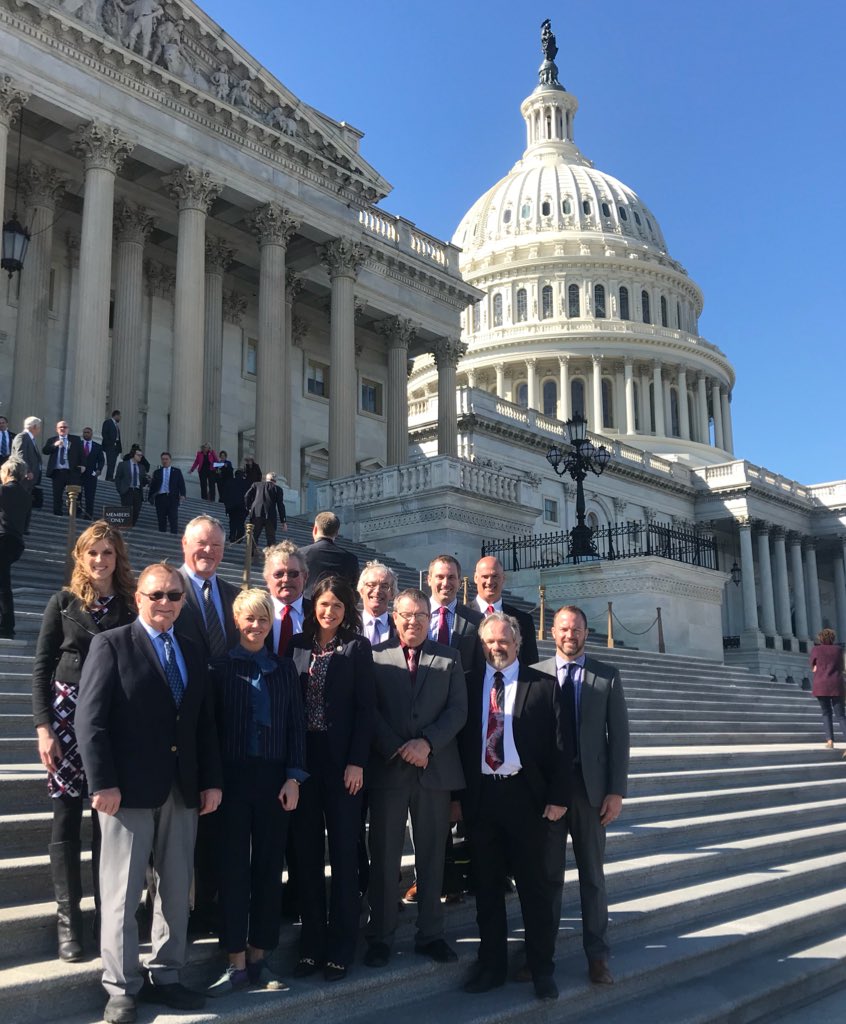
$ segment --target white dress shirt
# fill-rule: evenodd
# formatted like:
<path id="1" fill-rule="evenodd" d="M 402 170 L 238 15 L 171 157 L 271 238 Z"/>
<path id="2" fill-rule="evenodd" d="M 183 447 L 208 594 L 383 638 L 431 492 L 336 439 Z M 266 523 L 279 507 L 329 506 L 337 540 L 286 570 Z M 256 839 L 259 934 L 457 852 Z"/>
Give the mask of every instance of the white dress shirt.
<path id="1" fill-rule="evenodd" d="M 292 623 L 292 636 L 302 632 L 304 616 L 303 607 L 303 595 L 290 605 L 290 615 Z M 273 651 L 277 651 L 279 646 L 282 609 L 286 606 L 275 597 L 271 596 L 275 612 L 273 627 Z"/>
<path id="2" fill-rule="evenodd" d="M 488 602 L 480 596 L 476 596 L 475 601 L 479 610 L 483 615 L 488 616 L 488 607 L 493 607 L 495 612 L 502 612 L 502 600 L 500 599 L 494 602 Z"/>
<path id="3" fill-rule="evenodd" d="M 430 624 L 429 635 L 430 639 L 437 641 L 438 637 L 441 605 L 432 597 L 430 600 Z M 456 597 L 449 605 L 445 606 L 447 610 L 447 614 L 446 619 L 450 637 L 451 637 L 454 627 L 456 606 L 458 602 Z"/>
<path id="4" fill-rule="evenodd" d="M 503 763 L 496 772 L 492 771 L 485 758 L 490 701 L 490 692 L 494 684 L 494 673 L 498 670 L 487 664 L 482 690 L 481 709 L 481 735 L 482 739 L 481 770 L 483 775 L 511 775 L 520 771 L 522 766 L 513 737 L 513 712 L 520 666 L 517 660 L 502 671 L 505 695 L 504 704 Z"/>
<path id="5" fill-rule="evenodd" d="M 364 636 L 371 641 L 372 646 L 385 641 L 389 636 L 390 630 L 387 612 L 375 618 L 365 611 L 362 616 Z M 374 627 L 379 631 L 374 634 Z"/>

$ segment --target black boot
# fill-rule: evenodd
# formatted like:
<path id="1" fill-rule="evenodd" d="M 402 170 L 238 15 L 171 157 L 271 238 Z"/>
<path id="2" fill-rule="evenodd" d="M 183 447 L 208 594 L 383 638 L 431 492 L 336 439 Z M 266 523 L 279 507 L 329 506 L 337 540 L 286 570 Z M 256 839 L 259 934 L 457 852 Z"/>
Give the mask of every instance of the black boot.
<path id="1" fill-rule="evenodd" d="M 75 962 L 81 960 L 83 955 L 82 940 L 82 918 L 80 904 L 82 892 L 80 862 L 80 843 L 64 842 L 48 845 L 52 877 L 57 905 L 58 954 L 60 959 L 67 962 Z"/>

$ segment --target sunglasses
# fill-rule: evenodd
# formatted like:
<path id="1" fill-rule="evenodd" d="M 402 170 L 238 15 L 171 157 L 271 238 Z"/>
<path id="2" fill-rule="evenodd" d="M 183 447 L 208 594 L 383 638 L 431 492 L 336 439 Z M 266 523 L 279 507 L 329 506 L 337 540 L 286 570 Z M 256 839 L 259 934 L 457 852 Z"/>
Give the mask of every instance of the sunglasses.
<path id="1" fill-rule="evenodd" d="M 297 570 L 279 570 L 272 573 L 272 578 L 277 579 L 281 579 L 286 577 L 290 579 L 298 579 L 301 575 L 301 571 Z"/>
<path id="2" fill-rule="evenodd" d="M 184 597 L 184 591 L 166 591 L 158 590 L 149 593 L 139 592 L 145 597 L 154 602 L 159 602 L 166 598 L 169 602 L 176 603 Z"/>

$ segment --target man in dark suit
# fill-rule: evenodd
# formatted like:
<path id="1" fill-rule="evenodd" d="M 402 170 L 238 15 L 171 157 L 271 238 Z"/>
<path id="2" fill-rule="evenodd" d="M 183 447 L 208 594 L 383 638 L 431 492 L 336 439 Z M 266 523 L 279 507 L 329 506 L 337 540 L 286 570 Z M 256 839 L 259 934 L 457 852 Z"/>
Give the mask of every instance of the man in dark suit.
<path id="1" fill-rule="evenodd" d="M 475 603 L 480 613 L 485 617 L 495 611 L 500 611 L 515 618 L 519 622 L 521 635 L 520 656 L 521 663 L 527 666 L 534 665 L 538 660 L 537 636 L 534 622 L 529 614 L 510 605 L 503 604 L 502 597 L 505 581 L 505 572 L 499 560 L 491 555 L 478 560 L 475 568 L 474 581 L 477 592 Z"/>
<path id="2" fill-rule="evenodd" d="M 40 486 L 42 475 L 42 457 L 36 439 L 41 429 L 42 422 L 38 417 L 30 416 L 25 419 L 22 431 L 14 436 L 12 444 L 12 454 L 26 464 L 26 472 L 21 484 L 32 498 L 34 507 L 41 507 L 41 492 L 34 493 Z M 29 533 L 31 510 L 26 516 L 25 533 Z"/>
<path id="3" fill-rule="evenodd" d="M 462 813 L 473 850 L 472 867 L 480 941 L 479 955 L 465 985 L 465 991 L 478 994 L 504 984 L 507 968 L 507 924 L 505 897 L 507 875 L 513 870 L 522 908 L 528 963 L 538 999 L 557 999 L 558 991 L 552 976 L 564 873 L 563 818 L 570 799 L 572 764 L 560 755 L 555 714 L 555 678 L 523 666 L 518 659 L 520 640 L 519 623 L 502 612 L 492 612 L 478 629 L 485 664 L 477 667 L 468 680 L 468 721 L 458 740 L 466 783 L 461 799 Z"/>
<path id="4" fill-rule="evenodd" d="M 0 416 L 0 466 L 8 460 L 12 450 L 12 444 L 15 434 L 10 431 L 8 427 L 8 419 L 4 416 Z"/>
<path id="5" fill-rule="evenodd" d="M 340 520 L 334 513 L 326 511 L 316 514 L 312 534 L 314 543 L 301 549 L 302 553 L 305 557 L 309 572 L 307 596 L 311 596 L 314 587 L 321 578 L 328 576 L 337 576 L 346 580 L 354 590 L 357 586 L 359 575 L 359 566 L 357 557 L 352 553 L 341 548 L 336 542 L 340 527 Z"/>
<path id="6" fill-rule="evenodd" d="M 374 647 L 383 641 L 392 637 L 397 633 L 388 609 L 397 595 L 398 585 L 396 574 L 388 567 L 379 561 L 369 561 L 360 575 L 357 588 L 362 604 L 363 633 Z"/>
<path id="7" fill-rule="evenodd" d="M 198 817 L 215 811 L 221 800 L 221 767 L 212 701 L 203 653 L 184 638 L 174 637 L 173 624 L 184 603 L 183 580 L 175 568 L 161 563 L 148 566 L 139 576 L 136 598 L 139 616 L 134 623 L 95 636 L 81 675 L 75 725 L 93 808 L 98 811 L 102 837 L 100 870 L 102 982 L 109 996 L 103 1019 L 114 1024 L 129 1024 L 136 1019 L 136 997 L 179 1010 L 200 1009 L 205 999 L 179 984 L 179 974 L 185 960 L 192 857 Z M 141 973 L 134 916 L 151 854 L 158 881 L 152 932 L 152 953 Z"/>
<path id="8" fill-rule="evenodd" d="M 106 480 L 110 481 L 114 479 L 116 462 L 122 450 L 120 427 L 121 414 L 119 410 L 113 410 L 110 418 L 104 421 L 101 429 L 102 447 L 107 459 L 107 467 Z"/>
<path id="9" fill-rule="evenodd" d="M 186 489 L 183 475 L 179 467 L 172 467 L 172 459 L 169 452 L 161 452 L 161 465 L 153 473 L 148 493 L 148 500 L 155 505 L 158 521 L 158 531 L 164 533 L 168 531 L 174 535 L 178 533 L 178 515 L 180 503 L 186 499 Z"/>
<path id="10" fill-rule="evenodd" d="M 265 530 L 266 547 L 274 546 L 276 538 L 277 515 L 283 531 L 287 531 L 287 521 L 282 489 L 276 485 L 276 475 L 271 472 L 266 474 L 265 480 L 251 485 L 244 499 L 249 521 L 254 525 L 253 542 L 257 549 L 262 530 Z"/>
<path id="11" fill-rule="evenodd" d="M 459 650 L 465 673 L 471 672 L 478 663 L 481 656 L 478 645 L 477 630 L 484 617 L 477 609 L 459 602 L 457 596 L 461 578 L 461 566 L 453 555 L 443 554 L 435 557 L 429 565 L 427 582 L 431 592 L 430 607 L 431 613 L 429 631 L 430 638 Z"/>
<path id="12" fill-rule="evenodd" d="M 379 645 L 373 652 L 377 704 L 375 738 L 367 773 L 370 807 L 371 876 L 369 889 L 371 912 L 367 933 L 368 947 L 364 961 L 368 966 L 381 967 L 389 961 L 398 915 L 397 885 L 409 811 L 416 841 L 415 852 L 418 918 L 414 950 L 438 962 L 454 962 L 458 957 L 443 938 L 444 922 L 441 894 L 444 865 L 443 853 L 449 827 L 450 792 L 465 786 L 456 738 L 467 718 L 467 692 L 460 657 L 454 649 L 428 639 L 428 597 L 418 590 L 405 590 L 395 600 L 394 622 L 398 636 Z"/>
<path id="13" fill-rule="evenodd" d="M 115 487 L 121 499 L 121 505 L 131 509 L 131 526 L 136 524 L 143 500 L 143 489 L 148 481 L 147 475 L 143 465 L 143 452 L 137 448 L 130 457 L 120 462 L 114 477 Z"/>
<path id="14" fill-rule="evenodd" d="M 75 484 L 79 482 L 83 459 L 83 450 L 81 438 L 75 435 L 69 435 L 69 424 L 63 420 L 57 423 L 57 434 L 48 439 L 42 449 L 44 455 L 48 455 L 46 474 L 52 484 L 53 514 L 59 516 L 63 515 L 63 500 L 64 492 L 68 484 Z"/>
<path id="15" fill-rule="evenodd" d="M 596 984 L 612 984 L 613 980 L 608 967 L 609 946 L 607 938 L 608 910 L 604 868 L 606 829 L 620 814 L 627 789 L 630 742 L 627 710 L 619 672 L 612 666 L 585 655 L 587 621 L 583 611 L 572 605 L 557 610 L 553 622 L 552 637 L 556 645 L 556 656 L 535 666 L 558 679 L 557 710 L 563 757 L 570 758 L 569 748 L 575 751 L 573 795 L 564 821 L 571 837 L 579 878 L 584 950 L 588 961 L 590 980 Z M 568 748 L 567 734 L 574 738 Z"/>
<path id="16" fill-rule="evenodd" d="M 96 491 L 98 479 L 105 465 L 105 457 L 101 445 L 93 440 L 93 427 L 84 427 L 82 434 L 82 455 L 81 478 L 84 500 L 84 515 L 89 521 L 94 518 Z"/>

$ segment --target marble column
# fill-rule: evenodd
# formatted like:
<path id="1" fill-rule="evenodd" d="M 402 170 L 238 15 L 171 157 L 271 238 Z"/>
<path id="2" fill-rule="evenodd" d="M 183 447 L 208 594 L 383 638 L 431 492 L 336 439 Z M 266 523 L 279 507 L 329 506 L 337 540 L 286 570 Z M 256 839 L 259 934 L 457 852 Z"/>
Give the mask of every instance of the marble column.
<path id="1" fill-rule="evenodd" d="M 727 452 L 733 455 L 733 445 L 729 399 L 728 393 L 726 388 L 720 388 L 720 394 L 721 416 L 723 433 L 724 447 Z"/>
<path id="2" fill-rule="evenodd" d="M 741 562 L 741 579 L 743 599 L 744 619 L 745 631 L 759 632 L 752 536 L 752 526 L 750 520 L 738 522 L 739 531 Z"/>
<path id="3" fill-rule="evenodd" d="M 70 408 L 74 373 L 77 331 L 79 316 L 79 290 L 78 286 L 79 274 L 80 237 L 74 232 L 68 230 L 65 234 L 65 264 L 67 272 L 66 285 L 68 296 L 66 310 L 65 333 L 64 343 L 65 351 L 63 390 L 61 398 L 62 408 Z M 95 430 L 99 429 L 100 424 L 95 424 Z"/>
<path id="4" fill-rule="evenodd" d="M 802 553 L 801 544 L 801 538 L 798 534 L 790 533 L 787 538 L 789 543 L 794 605 L 794 620 L 795 634 L 799 640 L 807 640 L 809 636 Z"/>
<path id="5" fill-rule="evenodd" d="M 715 447 L 719 449 L 725 449 L 722 421 L 721 387 L 715 380 L 712 384 L 711 400 L 714 423 Z"/>
<path id="6" fill-rule="evenodd" d="M 709 414 L 708 409 L 707 387 L 705 374 L 701 372 L 697 374 L 698 421 L 700 434 L 698 441 L 706 445 L 710 444 Z"/>
<path id="7" fill-rule="evenodd" d="M 842 642 L 846 637 L 846 553 L 843 549 L 843 541 L 839 550 L 835 551 L 833 555 L 834 584 L 837 624 L 837 633 L 838 641 Z"/>
<path id="8" fill-rule="evenodd" d="M 202 436 L 204 399 L 204 305 L 205 230 L 207 214 L 214 200 L 219 196 L 222 186 L 211 179 L 210 173 L 195 166 L 184 166 L 162 180 L 178 206 L 178 238 L 177 249 L 172 387 L 169 438 L 169 447 L 175 462 L 181 464 L 187 461 L 189 466 L 198 447 L 206 439 Z"/>
<path id="9" fill-rule="evenodd" d="M 808 622 L 811 639 L 815 639 L 822 627 L 822 621 L 818 574 L 816 555 L 816 542 L 810 538 L 805 541 L 804 547 L 805 561 L 805 580 L 807 595 Z"/>
<path id="10" fill-rule="evenodd" d="M 770 530 L 773 544 L 773 579 L 775 602 L 776 627 L 779 634 L 784 638 L 790 638 L 793 634 L 790 612 L 790 597 L 785 540 L 785 532 L 782 527 L 774 526 Z"/>
<path id="11" fill-rule="evenodd" d="M 630 360 L 626 360 L 624 364 L 624 378 L 625 398 L 626 420 L 626 434 L 631 435 L 636 434 L 635 397 L 634 392 L 633 365 Z"/>
<path id="12" fill-rule="evenodd" d="M 221 441 L 223 335 L 223 281 L 225 272 L 232 264 L 235 251 L 221 238 L 207 238 L 205 245 L 204 335 L 203 378 L 203 391 L 204 395 L 202 437 L 215 450 L 219 449 Z"/>
<path id="13" fill-rule="evenodd" d="M 665 431 L 667 436 L 673 436 L 672 419 L 671 390 L 671 382 L 668 376 L 663 379 L 663 397 L 664 415 Z"/>
<path id="14" fill-rule="evenodd" d="M 256 388 L 255 441 L 255 459 L 264 472 L 275 472 L 283 476 L 290 472 L 291 422 L 289 404 L 286 400 L 290 358 L 290 341 L 286 329 L 286 254 L 289 241 L 299 227 L 299 223 L 288 210 L 273 201 L 253 211 L 249 220 L 260 250 L 258 338 Z M 339 376 L 333 360 L 330 381 L 330 402 L 334 402 L 338 391 L 356 392 L 353 365 L 351 375 Z M 354 448 L 354 412 L 350 429 Z M 350 307 L 349 318 L 351 328 L 353 315 Z M 352 306 L 352 290 L 350 286 L 350 306 Z M 333 337 L 335 329 L 333 304 Z"/>
<path id="15" fill-rule="evenodd" d="M 537 360 L 533 358 L 529 358 L 525 360 L 527 376 L 527 409 L 538 410 L 537 375 Z"/>
<path id="16" fill-rule="evenodd" d="M 558 420 L 565 422 L 570 419 L 572 414 L 571 407 L 571 393 L 569 375 L 569 357 L 565 355 L 559 355 L 559 385 L 558 408 Z"/>
<path id="17" fill-rule="evenodd" d="M 402 465 L 408 462 L 408 396 L 407 391 L 408 369 L 408 347 L 417 335 L 417 327 L 410 319 L 392 316 L 376 324 L 377 329 L 386 339 L 388 351 L 388 370 L 386 415 L 387 441 L 387 465 Z"/>
<path id="18" fill-rule="evenodd" d="M 683 366 L 679 366 L 677 371 L 678 393 L 680 436 L 683 440 L 690 440 L 690 420 L 686 370 Z"/>
<path id="19" fill-rule="evenodd" d="M 639 393 L 638 398 L 640 410 L 641 433 L 646 434 L 651 434 L 653 430 L 649 399 L 649 388 L 650 382 L 648 369 L 642 367 L 640 373 Z"/>
<path id="20" fill-rule="evenodd" d="M 79 313 L 71 408 L 65 415 L 74 426 L 84 422 L 99 427 L 106 415 L 106 392 L 110 368 L 109 351 L 109 313 L 111 297 L 112 246 L 115 184 L 117 173 L 135 144 L 116 128 L 96 122 L 79 127 L 72 138 L 74 152 L 83 160 L 85 170 L 84 199 L 80 248 Z"/>
<path id="21" fill-rule="evenodd" d="M 758 524 L 757 532 L 758 550 L 758 559 L 761 605 L 760 627 L 767 636 L 774 636 L 776 632 L 776 626 L 772 574 L 769 543 L 769 529 L 767 524 Z"/>
<path id="22" fill-rule="evenodd" d="M 308 329 L 307 322 L 301 317 L 294 314 L 294 305 L 305 286 L 305 281 L 291 270 L 286 269 L 285 312 L 285 336 L 287 340 L 285 349 L 286 373 L 289 380 L 287 392 L 290 397 L 282 411 L 285 438 L 283 446 L 281 474 L 291 487 L 299 487 L 299 454 L 295 460 L 292 453 L 299 450 L 299 440 L 295 435 L 293 412 L 301 392 L 303 376 L 303 341 Z M 300 350 L 300 359 L 294 352 L 295 347 Z"/>
<path id="23" fill-rule="evenodd" d="M 353 475 L 356 470 L 356 440 L 355 433 L 358 389 L 356 383 L 354 313 L 354 285 L 359 268 L 364 258 L 364 251 L 361 245 L 341 237 L 320 247 L 320 256 L 329 274 L 331 285 L 330 363 L 331 369 L 329 416 L 329 479 Z M 455 409 L 455 375 L 453 374 L 452 404 Z"/>
<path id="24" fill-rule="evenodd" d="M 662 364 L 656 360 L 653 364 L 653 400 L 655 419 L 655 432 L 657 436 L 666 436 L 666 431 L 664 415 L 664 393 L 662 375 Z"/>
<path id="25" fill-rule="evenodd" d="M 457 436 L 456 374 L 458 363 L 467 350 L 467 344 L 455 338 L 443 337 L 436 340 L 433 346 L 433 352 L 438 372 L 438 455 L 456 456 L 458 451 Z"/>
<path id="26" fill-rule="evenodd" d="M 20 282 L 12 380 L 10 426 L 15 432 L 21 431 L 24 418 L 34 415 L 44 418 L 47 412 L 45 390 L 49 304 L 49 283 L 51 266 L 53 227 L 57 205 L 64 191 L 66 182 L 57 170 L 34 161 L 21 169 L 20 191 L 25 205 L 27 222 L 32 236 Z M 70 420 L 72 432 L 81 433 L 82 420 Z M 44 429 L 52 434 L 54 424 L 47 423 Z M 68 415 L 63 409 L 59 415 Z"/>
<path id="27" fill-rule="evenodd" d="M 504 400 L 505 396 L 505 366 L 502 362 L 495 365 L 496 379 L 496 396 Z"/>
<path id="28" fill-rule="evenodd" d="M 596 433 L 602 433 L 603 429 L 602 384 L 602 361 L 600 356 L 593 356 L 591 377 L 592 391 L 592 416 L 589 423 L 589 429 Z"/>
<path id="29" fill-rule="evenodd" d="M 140 402 L 144 392 L 141 361 L 142 349 L 142 312 L 144 287 L 143 270 L 144 248 L 153 226 L 153 220 L 149 211 L 125 200 L 119 200 L 115 208 L 116 250 L 114 315 L 112 335 L 112 353 L 109 403 L 112 409 L 119 409 L 122 417 L 122 434 L 129 442 L 141 437 Z M 96 431 L 100 429 L 101 418 L 91 424 Z"/>
<path id="30" fill-rule="evenodd" d="M 0 221 L 5 221 L 5 191 L 9 129 L 16 121 L 21 109 L 29 99 L 29 95 L 17 88 L 11 76 L 5 74 L 0 77 L 0 215 Z M 21 429 L 21 424 L 14 424 L 10 423 L 10 427 L 16 432 Z"/>

